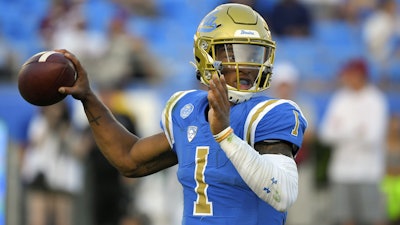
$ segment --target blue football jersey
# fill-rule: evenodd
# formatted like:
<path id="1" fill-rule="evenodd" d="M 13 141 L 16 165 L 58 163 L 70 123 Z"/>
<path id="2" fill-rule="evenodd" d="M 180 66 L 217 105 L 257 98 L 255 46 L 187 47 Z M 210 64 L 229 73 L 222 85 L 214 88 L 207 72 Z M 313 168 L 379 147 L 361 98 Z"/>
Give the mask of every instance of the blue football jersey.
<path id="1" fill-rule="evenodd" d="M 182 225 L 198 225 L 202 224 L 219 225 L 281 225 L 285 223 L 286 217 L 286 212 L 279 212 L 257 196 L 242 179 L 219 145 L 214 139 L 207 120 L 208 107 L 207 92 L 199 90 L 176 92 L 168 101 L 162 115 L 161 124 L 172 148 L 176 153 L 179 161 L 177 175 L 179 182 L 183 185 L 184 207 Z M 266 96 L 255 96 L 249 100 L 231 107 L 230 116 L 230 123 L 236 135 L 246 141 L 252 146 L 259 141 L 268 140 L 284 140 L 300 147 L 307 123 L 298 106 L 293 101 L 273 99 Z"/>

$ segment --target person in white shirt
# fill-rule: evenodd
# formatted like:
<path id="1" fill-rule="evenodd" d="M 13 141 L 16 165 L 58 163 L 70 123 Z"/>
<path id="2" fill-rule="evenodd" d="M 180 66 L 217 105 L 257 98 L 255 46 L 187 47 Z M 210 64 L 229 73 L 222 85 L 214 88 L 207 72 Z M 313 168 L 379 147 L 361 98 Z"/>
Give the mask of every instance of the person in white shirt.
<path id="1" fill-rule="evenodd" d="M 384 94 L 369 81 L 367 63 L 361 59 L 355 59 L 349 61 L 343 68 L 340 73 L 341 86 L 333 95 L 321 122 L 320 132 L 321 140 L 332 147 L 332 152 L 329 164 L 328 175 L 332 190 L 332 219 L 339 224 L 380 224 L 385 219 L 383 199 L 379 189 L 379 185 L 384 175 L 385 169 L 385 140 L 388 118 L 388 106 Z"/>
<path id="2" fill-rule="evenodd" d="M 400 9 L 396 0 L 380 0 L 375 11 L 368 16 L 365 21 L 362 28 L 362 37 L 365 44 L 372 59 L 377 61 L 383 64 L 387 64 L 396 53 L 399 47 L 396 47 L 399 39 L 400 39 L 400 17 L 399 15 Z"/>

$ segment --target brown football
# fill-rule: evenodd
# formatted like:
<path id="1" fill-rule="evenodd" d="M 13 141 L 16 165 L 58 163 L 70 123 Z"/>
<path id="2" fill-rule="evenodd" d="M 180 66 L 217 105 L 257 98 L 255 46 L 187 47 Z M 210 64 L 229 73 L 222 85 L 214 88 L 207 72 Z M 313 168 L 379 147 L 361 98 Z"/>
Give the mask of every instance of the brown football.
<path id="1" fill-rule="evenodd" d="M 71 61 L 62 54 L 54 51 L 44 51 L 36 54 L 27 60 L 22 66 L 18 74 L 18 88 L 21 95 L 26 101 L 34 105 L 41 106 L 45 106 L 54 104 L 64 99 L 67 96 L 58 92 L 59 87 L 64 86 L 72 86 L 76 79 L 76 72 Z"/>

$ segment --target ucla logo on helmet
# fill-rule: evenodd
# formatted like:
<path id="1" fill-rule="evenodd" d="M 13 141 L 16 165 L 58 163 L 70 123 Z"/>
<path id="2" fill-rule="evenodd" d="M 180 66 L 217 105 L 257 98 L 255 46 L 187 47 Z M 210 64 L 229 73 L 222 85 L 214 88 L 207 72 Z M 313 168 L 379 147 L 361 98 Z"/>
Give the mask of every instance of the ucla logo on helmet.
<path id="1" fill-rule="evenodd" d="M 216 29 L 217 27 L 216 21 L 217 17 L 215 15 L 218 11 L 215 12 L 206 17 L 200 25 L 198 31 L 201 32 L 210 32 Z"/>

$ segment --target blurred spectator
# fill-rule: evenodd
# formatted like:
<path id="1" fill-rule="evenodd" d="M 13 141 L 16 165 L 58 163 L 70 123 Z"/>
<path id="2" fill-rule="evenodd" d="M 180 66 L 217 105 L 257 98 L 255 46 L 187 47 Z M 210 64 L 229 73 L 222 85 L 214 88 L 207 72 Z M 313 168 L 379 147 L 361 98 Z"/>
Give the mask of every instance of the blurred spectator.
<path id="1" fill-rule="evenodd" d="M 311 31 L 312 21 L 312 14 L 308 8 L 306 4 L 301 1 L 297 0 L 272 0 L 268 1 L 256 0 L 231 0 L 224 3 L 236 3 L 248 5 L 256 10 L 267 22 L 271 31 L 274 34 L 278 36 L 292 36 L 299 37 L 309 36 Z"/>
<path id="2" fill-rule="evenodd" d="M 17 50 L 7 41 L 2 32 L 2 25 L 0 20 L 0 82 L 10 82 L 15 80 L 16 76 L 14 78 L 14 74 L 16 74 L 19 67 L 20 55 L 18 54 L 18 50 Z"/>
<path id="3" fill-rule="evenodd" d="M 377 61 L 379 63 L 383 64 L 389 60 L 393 55 L 395 51 L 400 49 L 400 17 L 399 10 L 397 5 L 396 0 L 379 0 L 378 8 L 367 18 L 363 27 L 363 37 L 368 51 L 371 55 L 372 59 Z"/>
<path id="4" fill-rule="evenodd" d="M 361 59 L 354 59 L 345 64 L 340 73 L 341 86 L 336 92 L 329 103 L 321 125 L 321 137 L 324 142 L 331 145 L 333 149 L 329 164 L 328 174 L 332 192 L 332 210 L 333 222 L 340 224 L 383 224 L 385 220 L 384 200 L 379 188 L 385 172 L 385 141 L 388 119 L 388 107 L 387 102 L 382 92 L 370 82 L 366 62 Z"/>
<path id="5" fill-rule="evenodd" d="M 119 192 L 118 195 L 114 195 L 114 205 L 118 201 L 123 204 L 122 209 L 127 213 L 127 217 L 136 217 L 139 215 L 148 219 L 150 224 L 157 225 L 173 225 L 181 223 L 181 213 L 183 208 L 182 201 L 183 196 L 181 194 L 182 188 L 176 178 L 177 166 L 164 170 L 164 172 L 141 178 L 141 180 L 125 178 L 117 181 L 119 183 L 113 183 L 113 188 L 120 189 L 122 184 L 124 190 L 128 189 L 128 197 L 121 199 L 124 193 Z M 162 110 L 159 98 L 158 93 L 151 89 L 131 89 L 128 91 L 115 90 L 107 89 L 98 89 L 102 99 L 111 109 L 114 114 L 118 118 L 122 118 L 117 115 L 128 115 L 130 120 L 134 123 L 134 128 L 139 136 L 145 136 L 151 134 L 156 131 L 160 130 L 159 121 L 159 116 Z M 84 115 L 83 109 L 80 102 L 75 102 L 79 105 L 76 109 L 74 120 L 83 130 L 87 124 L 86 118 L 82 118 Z M 98 173 L 95 177 L 99 183 L 107 182 L 108 177 L 96 177 L 102 173 Z M 111 173 L 114 168 L 110 167 L 106 170 Z M 117 194 L 109 189 L 107 194 Z M 136 116 L 141 116 L 141 120 L 135 120 Z M 85 192 L 90 192 L 91 188 L 89 186 Z M 104 159 L 97 158 L 99 163 Z M 119 175 L 113 178 L 114 180 L 121 176 Z M 112 197 L 104 197 L 108 199 L 112 199 Z M 110 212 L 114 211 L 107 208 Z M 93 183 L 90 179 L 88 182 Z M 103 181 L 99 179 L 106 179 Z M 88 141 L 88 139 L 82 138 Z"/>
<path id="6" fill-rule="evenodd" d="M 386 175 L 382 185 L 383 190 L 386 196 L 387 206 L 387 213 L 389 220 L 389 225 L 399 225 L 400 223 L 400 165 L 400 115 L 392 115 L 390 119 L 389 128 L 387 138 L 387 148 L 388 150 L 386 159 L 387 159 Z"/>
<path id="7" fill-rule="evenodd" d="M 128 216 L 123 219 L 119 225 L 150 225 L 152 224 L 148 217 L 146 215 L 142 214 L 138 214 L 136 215 Z"/>
<path id="8" fill-rule="evenodd" d="M 90 70 L 93 66 L 93 60 L 95 60 L 96 56 L 103 53 L 104 51 L 105 42 L 104 35 L 99 32 L 89 30 L 84 10 L 83 9 L 83 1 L 77 0 L 54 0 L 48 11 L 48 15 L 42 19 L 40 31 L 44 43 L 44 47 L 46 50 L 59 49 L 67 49 L 83 59 L 84 63 L 89 65 Z"/>
<path id="9" fill-rule="evenodd" d="M 72 225 L 73 213 L 73 204 L 74 198 L 82 189 L 83 181 L 82 177 L 83 173 L 81 162 L 83 154 L 77 150 L 76 141 L 76 133 L 72 127 L 69 113 L 66 102 L 62 101 L 56 104 L 41 108 L 39 113 L 34 116 L 29 126 L 28 135 L 28 142 L 22 163 L 22 180 L 26 187 L 26 224 L 33 225 L 45 225 L 50 223 L 57 225 Z"/>
<path id="10" fill-rule="evenodd" d="M 271 31 L 278 36 L 305 37 L 307 37 L 310 35 L 313 22 L 312 14 L 311 13 L 305 4 L 298 0 L 281 0 L 276 3 L 273 7 L 270 14 L 266 15 L 263 15 L 266 20 L 269 21 Z"/>
<path id="11" fill-rule="evenodd" d="M 157 8 L 156 0 L 145 0 L 147 1 L 139 0 L 114 0 L 114 2 L 118 3 L 122 7 L 128 10 L 133 15 L 138 16 L 149 17 L 153 17 L 158 16 L 159 12 Z"/>
<path id="12" fill-rule="evenodd" d="M 17 61 L 13 55 L 12 51 L 8 48 L 6 47 L 6 43 L 3 42 L 0 35 L 0 82 L 9 82 L 13 80 L 13 73 L 15 72 L 14 69 L 15 68 L 17 63 L 14 61 Z"/>
<path id="13" fill-rule="evenodd" d="M 107 18 L 105 24 L 106 28 L 105 33 L 95 29 L 90 29 L 85 12 L 84 7 L 90 7 L 79 1 L 58 0 L 54 1 L 47 17 L 43 19 L 41 30 L 42 37 L 47 44 L 44 48 L 51 49 L 58 49 L 65 48 L 77 55 L 88 66 L 87 68 L 93 75 L 94 84 L 102 88 L 124 88 L 133 82 L 141 82 L 150 83 L 159 81 L 160 76 L 157 65 L 154 65 L 158 62 L 149 52 L 145 40 L 133 35 L 127 31 L 127 25 L 128 19 L 132 16 L 128 10 L 121 5 L 108 5 L 113 8 L 109 10 L 111 20 Z M 119 4 L 128 4 L 123 1 Z"/>
<path id="14" fill-rule="evenodd" d="M 78 27 L 78 23 L 82 27 L 84 20 L 84 16 L 79 4 L 72 1 L 64 0 L 56 0 L 51 3 L 46 15 L 42 19 L 40 23 L 40 33 L 45 45 L 44 47 L 47 49 L 52 49 L 55 44 L 54 43 L 60 41 L 56 39 L 59 38 L 65 39 L 62 35 L 58 35 L 59 32 L 65 32 L 62 30 L 73 31 Z M 68 41 L 70 42 L 80 41 L 78 40 L 73 40 L 73 39 Z"/>
<path id="15" fill-rule="evenodd" d="M 134 83 L 146 83 L 148 84 L 160 81 L 159 70 L 157 65 L 158 61 L 152 56 L 148 50 L 147 43 L 142 39 L 129 33 L 126 28 L 126 26 L 128 15 L 122 13 L 115 16 L 110 22 L 105 46 L 103 46 L 104 50 L 101 54 L 96 56 L 96 62 L 94 67 L 91 71 L 94 83 L 101 88 L 124 88 L 128 85 Z"/>
<path id="16" fill-rule="evenodd" d="M 289 211 L 287 220 L 287 224 L 294 225 L 308 225 L 313 224 L 315 217 L 315 199 L 314 197 L 316 192 L 314 183 L 315 179 L 313 178 L 314 172 L 313 158 L 311 154 L 314 142 L 316 137 L 314 132 L 315 108 L 314 103 L 301 96 L 299 92 L 300 80 L 300 74 L 298 69 L 291 63 L 286 61 L 276 63 L 273 70 L 273 75 L 271 85 L 272 96 L 283 99 L 286 99 L 294 101 L 298 104 L 307 120 L 308 124 L 307 130 L 305 132 L 302 146 L 295 160 L 298 166 L 299 178 L 299 193 L 296 201 Z"/>
<path id="17" fill-rule="evenodd" d="M 182 220 L 181 214 L 183 209 L 183 203 L 182 187 L 177 179 L 177 165 L 162 172 L 141 178 L 139 182 L 133 183 L 134 187 L 131 188 L 131 194 L 134 205 L 130 211 L 130 215 L 134 216 L 138 213 L 144 215 L 148 215 L 149 222 L 153 225 L 172 225 L 181 224 Z M 119 112 L 123 112 L 122 106 L 129 110 L 135 118 L 140 118 L 140 120 L 134 120 L 139 136 L 143 136 L 150 135 L 155 132 L 160 130 L 159 121 L 159 116 L 162 110 L 160 99 L 160 92 L 156 92 L 152 89 L 143 89 L 138 88 L 125 91 L 125 95 L 119 97 L 125 97 L 118 99 L 114 98 L 111 102 L 114 103 L 113 109 L 118 109 Z M 118 105 L 115 105 L 118 101 Z"/>
<path id="18" fill-rule="evenodd" d="M 86 163 L 87 175 L 86 190 L 86 194 L 85 198 L 89 199 L 90 215 L 90 219 L 94 225 L 117 225 L 128 215 L 129 211 L 135 211 L 135 209 L 130 209 L 133 204 L 130 193 L 134 190 L 129 190 L 135 187 L 129 184 L 135 181 L 133 179 L 122 177 L 122 176 L 106 159 L 101 153 L 96 143 L 88 126 L 84 131 L 80 141 L 80 146 L 87 152 Z M 118 97 L 119 93 L 111 90 L 100 90 L 101 96 L 105 103 L 110 107 L 118 121 L 126 127 L 131 132 L 136 132 L 136 126 L 131 116 L 125 111 L 120 109 Z"/>
<path id="19" fill-rule="evenodd" d="M 351 25 L 360 26 L 365 18 L 366 17 L 375 9 L 377 0 L 348 0 L 344 1 L 339 1 L 337 5 L 332 6 L 332 7 L 334 14 L 332 19 L 338 19 L 346 22 L 350 24 Z"/>

